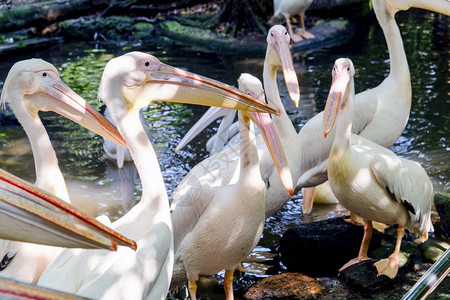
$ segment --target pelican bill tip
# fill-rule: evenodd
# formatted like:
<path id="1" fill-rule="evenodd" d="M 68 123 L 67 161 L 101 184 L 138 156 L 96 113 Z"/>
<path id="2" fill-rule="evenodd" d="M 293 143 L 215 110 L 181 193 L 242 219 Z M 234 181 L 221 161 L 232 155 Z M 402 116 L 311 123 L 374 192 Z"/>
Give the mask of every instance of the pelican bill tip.
<path id="1" fill-rule="evenodd" d="M 116 242 L 112 240 L 111 241 L 111 246 L 112 246 L 114 251 L 117 251 L 117 247 L 118 249 Z"/>

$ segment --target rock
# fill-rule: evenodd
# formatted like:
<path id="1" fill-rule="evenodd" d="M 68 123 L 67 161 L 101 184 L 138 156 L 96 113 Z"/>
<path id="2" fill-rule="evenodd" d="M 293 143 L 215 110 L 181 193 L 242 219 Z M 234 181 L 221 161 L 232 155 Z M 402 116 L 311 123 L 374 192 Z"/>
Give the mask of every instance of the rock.
<path id="1" fill-rule="evenodd" d="M 280 240 L 279 254 L 282 262 L 290 272 L 300 272 L 312 276 L 336 276 L 339 268 L 351 259 L 357 257 L 364 231 L 363 227 L 357 226 L 344 222 L 343 218 L 336 218 L 312 223 L 299 225 L 291 228 L 285 232 Z M 369 250 L 379 247 L 381 243 L 381 234 L 374 230 Z"/>
<path id="2" fill-rule="evenodd" d="M 440 218 L 441 229 L 442 229 L 446 238 L 450 238 L 450 199 L 449 197 L 445 195 L 440 193 L 436 193 L 434 197 L 434 204 Z"/>
<path id="3" fill-rule="evenodd" d="M 377 268 L 373 265 L 377 260 L 373 259 L 369 259 L 371 260 L 364 261 L 358 264 L 353 265 L 341 271 L 339 276 L 350 288 L 355 290 L 363 294 L 371 294 L 375 293 L 392 288 L 394 281 L 386 276 L 377 276 Z"/>
<path id="4" fill-rule="evenodd" d="M 421 246 L 422 249 L 424 254 L 425 259 L 430 260 L 428 261 L 436 262 L 444 253 L 450 246 L 450 242 L 448 241 L 433 239 L 428 239 L 428 240 L 424 242 Z"/>
<path id="5" fill-rule="evenodd" d="M 244 295 L 245 299 L 250 299 L 254 300 L 261 299 L 316 299 L 325 292 L 325 288 L 320 283 L 314 279 L 305 275 L 298 273 L 283 273 L 283 274 L 271 276 L 264 279 L 258 283 L 250 287 Z"/>

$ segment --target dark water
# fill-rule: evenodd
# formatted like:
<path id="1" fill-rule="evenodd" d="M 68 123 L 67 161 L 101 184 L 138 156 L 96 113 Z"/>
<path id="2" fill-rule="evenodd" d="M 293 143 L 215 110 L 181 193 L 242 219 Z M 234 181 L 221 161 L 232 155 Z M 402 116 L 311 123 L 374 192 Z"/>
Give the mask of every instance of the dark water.
<path id="1" fill-rule="evenodd" d="M 450 173 L 448 166 L 450 145 L 449 138 L 449 95 L 448 18 L 414 10 L 399 13 L 397 17 L 410 67 L 413 95 L 410 119 L 402 135 L 391 149 L 399 155 L 420 162 L 431 178 L 436 191 L 448 193 L 450 188 L 448 180 Z M 11 64 L 19 60 L 32 57 L 40 57 L 54 64 L 60 71 L 63 80 L 96 108 L 102 109 L 102 104 L 96 100 L 96 92 L 104 66 L 112 57 L 134 50 L 149 52 L 166 63 L 234 85 L 241 72 L 248 72 L 262 79 L 263 56 L 235 56 L 191 51 L 186 47 L 156 47 L 149 45 L 108 47 L 103 45 L 73 43 L 53 47 L 47 50 L 17 57 L 3 58 L 0 62 L 0 84 L 2 85 Z M 119 217 L 140 199 L 140 189 L 133 165 L 127 165 L 122 173 L 118 173 L 113 163 L 108 162 L 103 156 L 102 139 L 63 118 L 51 113 L 40 113 L 59 158 L 61 168 L 66 178 L 73 203 L 94 215 L 105 213 L 113 219 Z M 286 100 L 286 107 L 296 128 L 300 129 L 307 120 L 323 109 L 331 81 L 331 68 L 338 57 L 350 57 L 356 66 L 356 92 L 377 86 L 389 73 L 388 53 L 383 34 L 377 24 L 362 26 L 354 39 L 341 46 L 310 53 L 294 53 L 294 62 L 303 98 L 298 108 Z M 207 155 L 204 148 L 207 139 L 214 133 L 218 123 L 207 129 L 202 137 L 198 138 L 176 155 L 173 150 L 183 136 L 207 108 L 174 104 L 154 103 L 143 112 L 150 126 L 154 146 L 157 152 L 169 195 L 187 172 Z M 277 263 L 272 269 L 265 266 L 275 263 L 271 257 L 282 233 L 289 227 L 302 222 L 308 222 L 342 215 L 345 211 L 340 205 L 316 205 L 312 215 L 303 217 L 301 213 L 301 195 L 296 195 L 282 211 L 267 220 L 263 237 L 253 256 L 263 263 L 245 264 L 258 277 L 268 273 L 276 273 L 284 267 Z M 0 167 L 30 181 L 34 182 L 33 161 L 26 137 L 19 126 L 1 126 L 0 131 Z M 279 75 L 281 99 L 286 99 L 287 92 Z M 214 296 L 204 294 L 204 299 Z"/>

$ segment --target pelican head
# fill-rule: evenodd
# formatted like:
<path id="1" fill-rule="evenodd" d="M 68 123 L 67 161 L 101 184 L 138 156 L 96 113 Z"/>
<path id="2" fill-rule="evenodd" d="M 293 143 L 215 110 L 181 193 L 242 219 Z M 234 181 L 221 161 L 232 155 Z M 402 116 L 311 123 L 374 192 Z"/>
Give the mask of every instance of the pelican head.
<path id="1" fill-rule="evenodd" d="M 120 135 L 115 127 L 83 99 L 65 84 L 60 78 L 58 70 L 51 64 L 41 59 L 30 59 L 16 62 L 10 70 L 4 84 L 0 102 L 4 105 L 8 101 L 18 119 L 23 120 L 29 120 L 30 118 L 37 118 L 38 111 L 53 111 L 66 117 L 100 135 L 120 145 L 126 147 L 126 143 Z"/>
<path id="2" fill-rule="evenodd" d="M 140 52 L 130 52 L 109 61 L 105 68 L 99 91 L 99 98 L 108 101 L 118 97 L 104 97 L 105 93 L 111 90 L 110 85 L 121 87 L 124 103 L 128 111 L 138 110 L 148 105 L 152 101 L 182 102 L 183 103 L 216 106 L 235 109 L 279 114 L 278 110 L 249 96 L 234 88 L 217 81 L 180 69 L 172 67 L 163 63 L 154 56 Z"/>
<path id="3" fill-rule="evenodd" d="M 338 58 L 335 63 L 332 72 L 332 76 L 333 80 L 332 83 L 325 107 L 322 125 L 325 138 L 331 130 L 333 126 L 337 116 L 339 109 L 345 106 L 350 92 L 351 86 L 351 80 L 354 76 L 355 72 L 354 66 L 351 60 L 347 58 Z"/>
<path id="4" fill-rule="evenodd" d="M 293 63 L 289 45 L 290 41 L 290 37 L 285 27 L 281 25 L 275 25 L 268 30 L 267 41 L 268 46 L 266 55 L 270 68 L 276 70 L 280 66 L 281 66 L 289 94 L 297 107 L 300 97 L 300 92 L 298 82 Z"/>

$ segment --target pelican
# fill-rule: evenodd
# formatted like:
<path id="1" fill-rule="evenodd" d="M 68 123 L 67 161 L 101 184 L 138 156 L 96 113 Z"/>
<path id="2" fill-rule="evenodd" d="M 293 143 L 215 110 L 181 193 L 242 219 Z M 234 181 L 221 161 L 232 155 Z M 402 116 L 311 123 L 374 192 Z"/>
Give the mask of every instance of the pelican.
<path id="1" fill-rule="evenodd" d="M 336 121 L 335 135 L 329 157 L 328 174 L 329 184 L 335 196 L 346 208 L 362 217 L 364 221 L 364 235 L 360 250 L 357 258 L 351 260 L 339 270 L 368 259 L 367 252 L 372 233 L 372 221 L 376 221 L 386 224 L 398 224 L 396 245 L 394 252 L 390 256 L 375 263 L 379 275 L 385 275 L 391 278 L 396 276 L 399 266 L 399 254 L 401 242 L 406 228 L 419 236 L 422 242 L 426 240 L 431 226 L 431 207 L 433 199 L 433 188 L 432 183 L 425 171 L 419 164 L 396 156 L 393 152 L 361 137 L 364 143 L 360 145 L 351 145 L 352 119 L 357 116 L 353 111 L 354 85 L 353 78 L 355 71 L 352 61 L 346 58 L 341 58 L 335 61 L 332 74 L 333 80 L 323 117 L 323 133 L 326 138 L 333 138 L 328 136 Z"/>
<path id="2" fill-rule="evenodd" d="M 425 1 L 417 0 L 413 1 L 405 0 L 379 0 L 373 1 L 373 8 L 377 19 L 384 33 L 389 53 L 390 65 L 390 71 L 388 76 L 381 84 L 374 88 L 357 94 L 355 98 L 355 105 L 352 132 L 375 143 L 387 148 L 391 147 L 401 134 L 406 126 L 410 113 L 412 93 L 409 68 L 399 29 L 395 21 L 395 14 L 401 10 L 406 10 L 412 7 L 420 8 L 444 14 L 450 16 L 450 5 L 448 1 L 433 0 Z M 321 124 L 323 117 L 323 111 L 306 123 L 299 132 L 298 137 L 301 145 L 309 149 L 302 152 L 301 175 L 296 185 L 296 190 L 309 187 L 313 187 L 327 181 L 327 168 L 328 158 L 334 137 L 334 129 L 329 134 L 329 138 L 323 138 L 321 132 Z M 309 213 L 312 207 L 313 198 L 304 195 L 312 195 L 314 192 L 303 190 L 303 204 L 304 212 Z M 357 136 L 352 135 L 352 143 L 357 144 L 361 143 Z"/>
<path id="3" fill-rule="evenodd" d="M 278 113 L 277 110 L 229 86 L 211 79 L 163 64 L 154 56 L 140 52 L 130 52 L 109 61 L 105 68 L 99 89 L 99 98 L 106 104 L 117 127 L 127 144 L 141 179 L 142 185 L 142 199 L 130 211 L 111 225 L 113 229 L 135 240 L 138 246 L 136 252 L 120 247 L 114 255 L 102 250 L 85 251 L 68 249 L 62 252 L 43 273 L 39 281 L 38 285 L 96 299 L 165 299 L 170 283 L 173 265 L 173 238 L 168 199 L 158 161 L 152 146 L 139 120 L 139 111 L 153 101 L 168 101 L 221 106 L 243 110 L 273 113 Z"/>
<path id="4" fill-rule="evenodd" d="M 36 179 L 35 186 L 45 190 L 70 203 L 68 191 L 62 174 L 59 168 L 57 158 L 46 131 L 38 115 L 39 111 L 54 111 L 121 145 L 127 146 L 115 127 L 70 88 L 60 79 L 58 70 L 51 64 L 41 59 L 28 59 L 16 63 L 11 67 L 4 84 L 0 102 L 4 105 L 8 102 L 16 117 L 21 124 L 29 139 L 33 153 L 35 165 Z M 4 240 L 0 240 L 0 254 L 8 263 L 6 269 L 2 270 L 3 276 L 30 283 L 36 283 L 41 273 L 50 262 L 62 249 L 33 244 L 21 243 Z"/>
<path id="5" fill-rule="evenodd" d="M 300 171 L 301 148 L 297 138 L 297 133 L 287 114 L 280 98 L 276 81 L 277 70 L 281 65 L 286 84 L 291 98 L 297 106 L 300 95 L 297 78 L 295 72 L 289 47 L 290 37 L 283 25 L 274 25 L 269 31 L 267 37 L 268 45 L 265 58 L 263 73 L 263 79 L 268 103 L 281 111 L 280 116 L 273 116 L 273 122 L 285 152 L 294 182 L 296 182 Z M 200 180 L 207 180 L 211 186 L 222 186 L 234 183 L 238 180 L 239 170 L 239 145 L 233 145 L 216 154 L 209 157 L 193 167 L 177 187 L 173 194 L 185 194 L 191 187 L 193 182 Z M 261 175 L 264 181 L 269 183 L 266 199 L 266 217 L 270 216 L 281 208 L 291 197 L 274 168 L 273 160 L 269 155 L 262 137 L 257 135 L 257 145 L 260 163 Z M 187 142 L 216 117 L 212 114 L 221 115 L 210 109 L 205 115 L 204 119 L 206 123 L 200 124 L 204 121 L 199 121 L 196 129 L 186 134 Z M 216 135 L 216 140 L 222 138 Z"/>
<path id="6" fill-rule="evenodd" d="M 225 269 L 225 291 L 227 299 L 233 299 L 233 273 L 243 259 L 249 255 L 259 241 L 264 227 L 265 215 L 265 202 L 266 186 L 259 169 L 259 161 L 252 119 L 257 123 L 272 154 L 283 181 L 287 180 L 287 189 L 291 189 L 290 185 L 292 181 L 287 164 L 278 139 L 270 118 L 264 114 L 239 112 L 240 142 L 240 163 L 239 178 L 236 183 L 224 186 L 211 186 L 206 182 L 196 182 L 197 193 L 177 194 L 172 203 L 172 220 L 174 229 L 175 255 L 175 261 L 174 272 L 171 286 L 176 287 L 184 284 L 188 279 L 188 288 L 192 300 L 196 299 L 196 282 L 199 275 L 211 275 Z M 264 92 L 261 82 L 250 74 L 242 74 L 238 80 L 239 89 L 264 102 Z"/>
<path id="7" fill-rule="evenodd" d="M 117 250 L 117 244 L 126 246 L 136 249 L 136 243 L 116 232 L 57 197 L 1 169 L 0 170 L 0 238 L 4 239 L 62 247 L 91 248 L 103 248 L 111 250 Z M 1 267 L 2 271 L 7 263 L 4 257 Z M 11 255 L 6 259 L 12 259 Z"/>
<path id="8" fill-rule="evenodd" d="M 311 5 L 313 0 L 273 0 L 274 8 L 274 14 L 268 23 L 272 23 L 279 22 L 284 17 L 286 24 L 292 39 L 295 43 L 299 42 L 303 40 L 303 38 L 307 39 L 311 39 L 315 37 L 313 34 L 307 31 L 304 22 L 304 15 L 307 8 Z M 295 33 L 290 22 L 290 18 L 295 16 L 300 14 L 301 29 L 302 29 L 299 33 Z"/>

